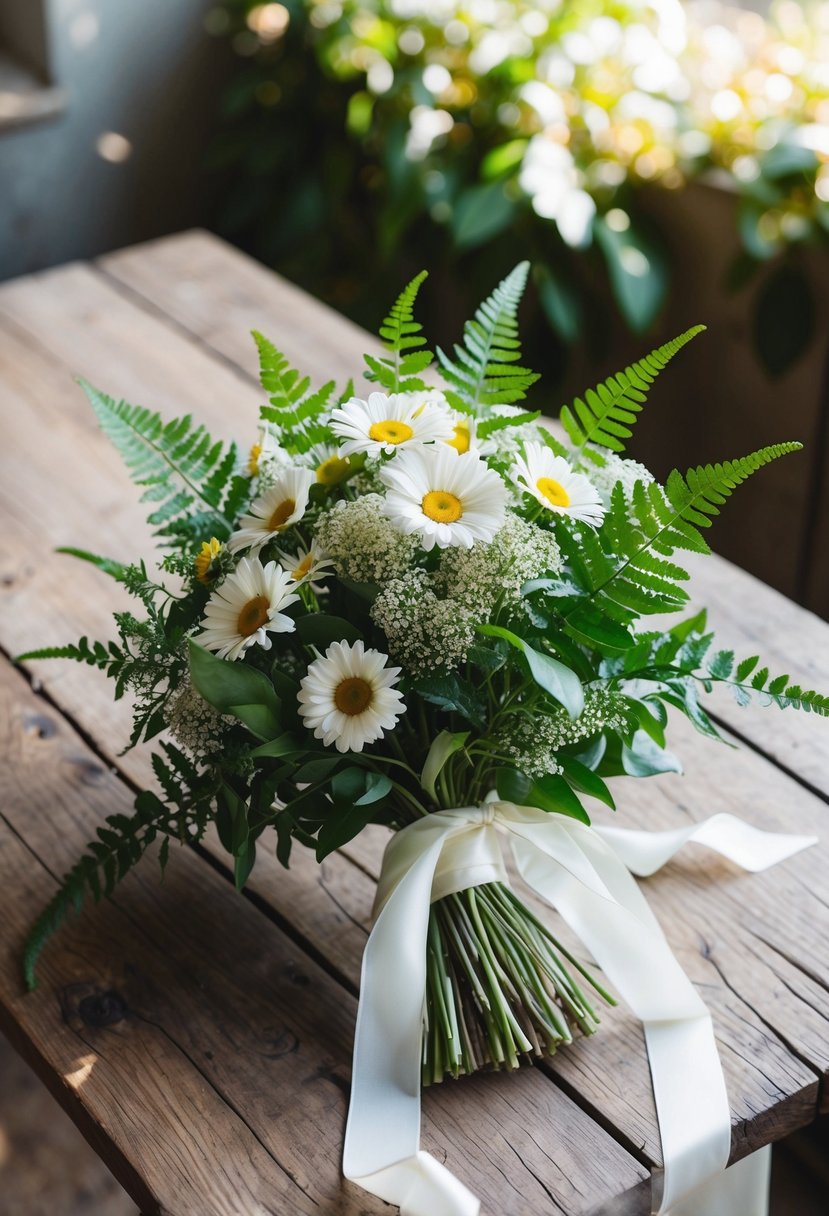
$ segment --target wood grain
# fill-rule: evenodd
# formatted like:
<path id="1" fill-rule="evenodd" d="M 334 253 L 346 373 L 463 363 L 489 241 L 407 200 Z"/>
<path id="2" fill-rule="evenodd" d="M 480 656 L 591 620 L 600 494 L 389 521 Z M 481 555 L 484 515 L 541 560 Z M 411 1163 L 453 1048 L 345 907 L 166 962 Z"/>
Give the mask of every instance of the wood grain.
<path id="1" fill-rule="evenodd" d="M 19 991 L 19 954 L 24 934 L 60 872 L 68 867 L 105 814 L 129 810 L 131 794 L 60 717 L 40 702 L 21 676 L 0 663 L 0 721 L 4 724 L 0 864 L 0 912 L 7 926 L 0 969 L 0 1018 L 42 1072 L 65 1081 L 64 1101 L 74 1118 L 82 1114 L 99 1150 L 143 1208 L 186 1214 L 326 1211 L 356 1216 L 386 1209 L 340 1178 L 339 1167 L 356 1001 L 192 851 L 182 849 L 161 883 L 150 866 L 138 867 L 104 908 L 90 909 L 45 951 L 39 992 L 25 998 Z M 491 1093 L 482 1077 L 468 1087 L 446 1085 L 427 1095 L 423 1142 L 482 1196 L 491 1210 L 579 1213 L 644 1181 L 646 1173 L 583 1113 L 537 1073 L 527 1072 Z M 492 1145 L 512 1144 L 508 1174 L 491 1165 Z"/>
<path id="2" fill-rule="evenodd" d="M 0 642 L 11 650 L 88 631 L 106 636 L 115 587 L 91 569 L 71 567 L 71 597 L 63 590 L 69 560 L 49 556 L 52 543 L 70 541 L 98 549 L 105 534 L 112 553 L 147 552 L 146 528 L 133 490 L 66 375 L 71 366 L 113 391 L 156 406 L 175 383 L 177 408 L 189 408 L 221 434 L 253 432 L 257 397 L 234 337 L 252 323 L 275 335 L 295 358 L 285 334 L 297 343 L 314 328 L 313 356 L 322 373 L 355 368 L 365 340 L 349 326 L 327 347 L 328 319 L 304 297 L 301 323 L 298 303 L 272 275 L 243 260 L 235 284 L 236 253 L 200 233 L 183 241 L 160 242 L 106 261 L 108 275 L 135 279 L 119 290 L 86 267 L 71 267 L 0 289 L 0 384 L 10 406 L 18 458 L 8 460 L 3 503 L 14 519 L 1 573 L 6 607 Z M 815 853 L 796 858 L 779 871 L 752 879 L 690 857 L 647 885 L 682 962 L 713 1009 L 724 1052 L 734 1112 L 736 1155 L 811 1119 L 818 1102 L 818 1077 L 826 1070 L 825 906 L 819 902 L 826 857 Z M 826 808 L 771 763 L 749 752 L 738 757 L 679 733 L 690 776 L 680 787 L 668 780 L 623 785 L 620 818 L 644 826 L 672 826 L 722 805 L 768 825 L 799 831 L 817 823 Z M 252 882 L 253 893 L 330 969 L 354 989 L 369 910 L 378 850 L 367 835 L 345 856 L 331 858 L 318 874 L 312 858 L 297 853 L 297 867 L 287 875 L 263 852 Z M 647 1161 L 660 1161 L 640 1031 L 622 1010 L 614 1010 L 596 1038 L 561 1055 L 549 1071 Z M 726 563 L 711 559 L 718 577 L 703 586 L 742 652 L 755 643 L 744 623 L 749 618 L 763 646 L 776 640 L 784 653 L 795 634 L 795 659 L 806 669 L 827 662 L 827 627 Z M 108 689 L 95 671 L 40 665 L 38 674 L 60 706 L 73 714 L 109 758 L 119 747 Z M 730 711 L 751 739 L 824 790 L 825 766 L 803 747 L 794 759 L 789 750 L 810 721 L 802 716 Z M 524 1078 L 488 1079 L 479 1088 L 489 1111 L 495 1094 L 514 1100 L 513 1082 L 535 1086 L 543 1080 L 535 1071 Z M 148 781 L 145 757 L 135 755 L 119 763 L 139 784 Z M 205 344 L 200 347 L 170 328 L 167 313 Z M 120 329 L 140 334 L 140 341 L 119 344 Z M 227 402 L 241 403 L 229 428 Z M 464 1081 L 456 1091 L 471 1096 L 475 1082 Z M 528 1126 L 523 1106 L 514 1120 Z M 39 335 L 50 333 L 48 352 Z M 222 359 L 208 349 L 215 340 Z"/>

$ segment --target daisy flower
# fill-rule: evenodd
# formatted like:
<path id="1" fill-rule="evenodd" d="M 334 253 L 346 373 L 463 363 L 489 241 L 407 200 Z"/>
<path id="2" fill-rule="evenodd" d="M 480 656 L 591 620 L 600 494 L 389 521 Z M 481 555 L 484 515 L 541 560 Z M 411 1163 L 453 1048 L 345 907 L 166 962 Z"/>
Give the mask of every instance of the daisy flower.
<path id="1" fill-rule="evenodd" d="M 445 443 L 433 447 L 407 450 L 382 469 L 380 475 L 387 489 L 383 510 L 394 526 L 405 534 L 416 533 L 424 550 L 453 546 L 471 548 L 476 541 L 490 542 L 504 522 L 507 490 L 499 475 L 488 467 L 475 451 L 461 454 Z"/>
<path id="2" fill-rule="evenodd" d="M 595 527 L 601 525 L 606 511 L 599 494 L 587 477 L 574 471 L 564 457 L 557 455 L 548 447 L 539 443 L 529 442 L 524 445 L 524 456 L 518 458 L 512 468 L 512 476 L 519 489 L 530 493 L 546 508 L 552 512 L 585 522 Z"/>
<path id="3" fill-rule="evenodd" d="M 472 450 L 477 450 L 476 423 L 472 416 L 461 413 L 455 413 L 452 420 L 453 428 L 453 436 L 445 441 L 448 445 L 456 450 L 460 455 Z"/>
<path id="4" fill-rule="evenodd" d="M 201 548 L 194 560 L 194 569 L 197 580 L 206 585 L 210 584 L 219 572 L 219 566 L 214 564 L 221 553 L 223 546 L 217 538 L 212 537 L 210 541 L 202 542 Z"/>
<path id="5" fill-rule="evenodd" d="M 387 666 L 388 656 L 374 649 L 365 649 L 363 641 L 331 643 L 324 654 L 313 661 L 301 683 L 298 695 L 299 711 L 306 727 L 327 746 L 335 745 L 339 752 L 361 752 L 365 743 L 372 743 L 394 728 L 398 718 L 406 709 L 401 693 L 394 686 L 401 669 Z"/>
<path id="6" fill-rule="evenodd" d="M 334 568 L 334 560 L 327 556 L 324 551 L 312 543 L 310 547 L 301 549 L 293 555 L 281 550 L 279 552 L 283 568 L 297 584 L 306 580 L 314 590 L 319 590 L 314 580 L 329 577 Z"/>
<path id="7" fill-rule="evenodd" d="M 259 427 L 259 439 L 250 449 L 247 470 L 252 477 L 262 475 L 269 471 L 275 466 L 284 466 L 290 463 L 290 458 L 281 444 L 279 439 L 268 424 Z"/>
<path id="8" fill-rule="evenodd" d="M 373 391 L 366 402 L 354 397 L 331 413 L 330 430 L 341 439 L 340 453 L 344 456 L 362 452 L 378 458 L 382 453 L 392 454 L 399 448 L 417 446 L 434 441 L 451 439 L 453 432 L 451 416 L 441 402 L 433 398 L 422 401 L 419 394 L 414 398 L 401 394 L 389 396 Z"/>
<path id="9" fill-rule="evenodd" d="M 250 548 L 256 552 L 279 533 L 294 525 L 303 517 L 307 505 L 310 488 L 314 483 L 314 472 L 303 468 L 291 467 L 279 471 L 275 481 L 261 496 L 254 500 L 249 514 L 242 517 L 238 530 L 233 533 L 227 545 L 229 552 L 235 552 Z"/>
<path id="10" fill-rule="evenodd" d="M 332 444 L 318 444 L 311 448 L 304 458 L 314 472 L 316 482 L 327 487 L 332 487 L 338 485 L 355 472 L 355 465 L 342 455 L 338 447 Z"/>
<path id="11" fill-rule="evenodd" d="M 294 584 L 288 573 L 273 560 L 264 566 L 257 558 L 242 558 L 235 569 L 213 593 L 207 604 L 202 624 L 203 632 L 195 639 L 205 648 L 215 652 L 219 658 L 234 660 L 242 656 L 250 646 L 257 644 L 268 650 L 271 646 L 270 632 L 289 632 L 295 629 L 295 621 L 281 611 L 300 599 L 292 590 Z"/>

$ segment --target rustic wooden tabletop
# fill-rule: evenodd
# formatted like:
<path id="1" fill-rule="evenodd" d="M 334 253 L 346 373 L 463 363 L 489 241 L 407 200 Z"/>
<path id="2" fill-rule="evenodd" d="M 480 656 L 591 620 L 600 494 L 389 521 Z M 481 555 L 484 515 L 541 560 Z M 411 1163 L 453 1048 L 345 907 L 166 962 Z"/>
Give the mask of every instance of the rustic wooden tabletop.
<path id="1" fill-rule="evenodd" d="M 386 1207 L 340 1179 L 340 1162 L 359 971 L 383 840 L 381 831 L 367 833 L 320 867 L 299 849 L 288 873 L 263 846 L 246 894 L 235 894 L 219 844 L 174 853 L 163 884 L 151 859 L 119 888 L 113 900 L 86 912 L 46 950 L 38 991 L 24 996 L 18 970 L 22 939 L 36 914 L 104 815 L 129 808 L 135 789 L 152 781 L 146 753 L 119 754 L 128 734 L 127 714 L 97 671 L 57 662 L 16 669 L 8 658 L 30 647 L 111 634 L 110 613 L 126 605 L 119 588 L 92 568 L 52 552 L 67 543 L 124 558 L 151 557 L 152 546 L 137 495 L 71 377 L 79 373 L 108 392 L 171 413 L 188 409 L 219 436 L 254 441 L 259 393 L 249 329 L 259 327 L 313 376 L 344 381 L 360 369 L 365 334 L 209 234 L 193 232 L 0 285 L 0 408 L 2 419 L 0 681 L 0 918 L 0 1027 L 42 1077 L 144 1212 L 188 1216 L 259 1216 L 268 1213 L 373 1213 Z M 829 1060 L 829 725 L 810 716 L 737 706 L 717 700 L 717 717 L 741 745 L 739 751 L 708 743 L 678 722 L 674 740 L 688 773 L 619 786 L 619 823 L 668 828 L 727 809 L 767 829 L 819 834 L 822 844 L 759 876 L 748 876 L 697 847 L 644 885 L 678 958 L 712 1010 L 731 1100 L 734 1159 L 808 1124 L 827 1106 L 824 1082 Z M 576 1044 L 542 1067 L 443 1084 L 424 1096 L 424 1144 L 482 1197 L 485 1212 L 515 1214 L 644 1213 L 660 1149 L 641 1031 L 624 1008 L 609 1010 L 597 1037 Z M 744 656 L 761 650 L 772 667 L 808 687 L 829 688 L 829 627 L 738 569 L 713 557 L 695 564 L 696 600 L 706 603 L 723 642 Z"/>

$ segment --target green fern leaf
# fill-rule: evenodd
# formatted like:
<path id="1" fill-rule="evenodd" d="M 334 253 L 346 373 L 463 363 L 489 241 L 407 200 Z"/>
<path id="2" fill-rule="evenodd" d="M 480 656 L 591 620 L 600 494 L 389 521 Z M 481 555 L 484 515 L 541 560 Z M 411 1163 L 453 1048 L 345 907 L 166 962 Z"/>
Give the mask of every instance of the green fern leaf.
<path id="1" fill-rule="evenodd" d="M 311 391 L 311 381 L 290 365 L 285 355 L 258 331 L 252 331 L 259 354 L 261 383 L 269 394 L 269 404 L 260 407 L 261 422 L 275 424 L 279 429 L 281 442 L 288 451 L 299 454 L 306 452 L 317 443 L 324 442 L 328 437 L 327 429 L 321 420 L 327 416 L 336 387 L 334 381 L 330 381 L 315 391 Z"/>
<path id="2" fill-rule="evenodd" d="M 407 285 L 398 297 L 380 328 L 380 336 L 391 357 L 365 355 L 367 367 L 366 378 L 381 385 L 388 393 L 425 389 L 427 385 L 420 375 L 431 365 L 433 357 L 431 350 L 420 350 L 426 343 L 421 326 L 414 318 L 414 305 L 421 286 L 427 276 L 427 271 L 422 271 Z"/>
<path id="3" fill-rule="evenodd" d="M 145 489 L 141 501 L 157 504 L 149 516 L 164 544 L 171 546 L 190 546 L 207 535 L 216 535 L 220 540 L 228 537 L 235 520 L 225 515 L 219 505 L 237 464 L 236 447 L 213 441 L 204 427 L 194 425 L 189 415 L 164 423 L 159 414 L 142 407 L 116 401 L 84 381 L 80 381 L 103 430 L 118 449 L 134 481 Z"/>
<path id="4" fill-rule="evenodd" d="M 637 362 L 585 393 L 586 400 L 577 397 L 572 407 L 563 407 L 560 420 L 573 446 L 576 460 L 585 457 L 599 464 L 604 464 L 604 457 L 588 445 L 597 445 L 618 453 L 623 452 L 632 432 L 632 427 L 647 398 L 648 390 L 658 375 L 675 355 L 706 327 L 698 324 L 669 342 L 659 347 Z"/>
<path id="5" fill-rule="evenodd" d="M 522 399 L 539 376 L 520 365 L 521 351 L 517 320 L 518 310 L 528 276 L 529 262 L 522 262 L 504 279 L 478 308 L 473 319 L 464 326 L 463 345 L 454 345 L 454 359 L 438 348 L 437 354 L 443 375 L 448 384 L 447 398 L 458 408 L 469 412 L 497 404 L 510 404 Z"/>

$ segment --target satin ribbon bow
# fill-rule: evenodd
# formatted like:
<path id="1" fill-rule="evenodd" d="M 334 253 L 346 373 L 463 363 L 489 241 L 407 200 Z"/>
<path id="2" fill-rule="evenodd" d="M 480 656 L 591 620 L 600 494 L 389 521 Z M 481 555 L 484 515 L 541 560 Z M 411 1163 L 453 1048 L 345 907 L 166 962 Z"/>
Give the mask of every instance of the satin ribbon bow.
<path id="1" fill-rule="evenodd" d="M 653 1210 L 663 1216 L 762 1216 L 769 1154 L 756 1155 L 724 1172 L 731 1148 L 730 1110 L 710 1014 L 679 965 L 632 875 L 651 875 L 689 841 L 703 843 L 747 870 L 760 871 L 815 843 L 817 838 L 765 833 L 723 813 L 684 830 L 654 833 L 586 826 L 568 817 L 494 800 L 482 806 L 435 812 L 395 833 L 386 849 L 375 905 L 375 922 L 364 953 L 343 1168 L 346 1177 L 400 1209 L 403 1216 L 478 1216 L 480 1201 L 435 1158 L 420 1150 L 420 1070 L 426 979 L 426 945 L 430 903 L 451 893 L 492 881 L 508 881 L 497 833 L 507 834 L 521 878 L 563 916 L 637 1018 L 643 1023 L 662 1145 L 663 1172 L 654 1178 Z"/>

